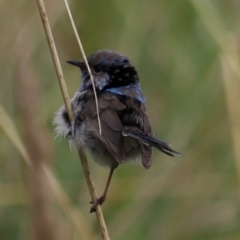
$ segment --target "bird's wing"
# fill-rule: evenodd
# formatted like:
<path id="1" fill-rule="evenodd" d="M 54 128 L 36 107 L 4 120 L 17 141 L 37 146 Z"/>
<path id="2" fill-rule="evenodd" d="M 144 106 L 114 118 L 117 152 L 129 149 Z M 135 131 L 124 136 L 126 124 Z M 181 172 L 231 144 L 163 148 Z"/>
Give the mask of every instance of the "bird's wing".
<path id="1" fill-rule="evenodd" d="M 125 107 L 117 98 L 117 97 L 111 94 L 102 94 L 98 99 L 99 113 L 101 124 L 101 133 L 100 135 L 99 128 L 96 108 L 95 99 L 91 99 L 88 104 L 88 112 L 87 116 L 88 120 L 87 121 L 93 133 L 101 142 L 118 163 L 124 162 L 124 150 L 123 137 L 122 133 L 123 127 L 122 123 L 119 118 L 117 112 L 125 108 Z"/>
<path id="2" fill-rule="evenodd" d="M 127 98 L 128 97 L 123 97 L 122 96 L 121 101 L 127 107 L 121 111 L 119 115 L 124 127 L 122 134 L 125 136 L 131 137 L 136 139 L 140 141 L 141 147 L 141 161 L 144 167 L 146 168 L 150 168 L 151 164 L 152 148 L 150 145 L 146 145 L 142 140 L 131 133 L 136 131 L 139 132 L 144 135 L 150 135 L 151 137 L 152 133 L 150 123 L 146 113 L 145 104 L 135 99 Z"/>

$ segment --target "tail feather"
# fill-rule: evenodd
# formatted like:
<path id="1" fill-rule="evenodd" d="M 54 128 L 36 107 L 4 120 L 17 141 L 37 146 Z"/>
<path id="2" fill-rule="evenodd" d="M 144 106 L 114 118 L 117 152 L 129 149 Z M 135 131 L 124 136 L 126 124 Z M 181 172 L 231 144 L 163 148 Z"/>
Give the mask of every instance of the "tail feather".
<path id="1" fill-rule="evenodd" d="M 159 140 L 149 135 L 143 134 L 142 132 L 135 130 L 125 129 L 122 134 L 125 136 L 129 136 L 138 139 L 145 144 L 149 145 L 159 150 L 168 155 L 173 157 L 176 155 L 182 156 L 182 154 L 172 149 L 171 148 L 167 143 L 161 140 Z"/>

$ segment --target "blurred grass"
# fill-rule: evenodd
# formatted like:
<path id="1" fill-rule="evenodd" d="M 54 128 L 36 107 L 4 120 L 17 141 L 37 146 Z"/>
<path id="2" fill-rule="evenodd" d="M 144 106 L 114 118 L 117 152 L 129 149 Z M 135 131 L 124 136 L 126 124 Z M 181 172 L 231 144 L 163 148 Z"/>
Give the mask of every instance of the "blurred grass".
<path id="1" fill-rule="evenodd" d="M 147 98 L 149 115 L 155 135 L 171 143 L 173 147 L 184 154 L 183 158 L 171 159 L 154 150 L 153 164 L 151 169 L 147 171 L 139 166 L 127 166 L 118 169 L 111 185 L 107 201 L 103 208 L 110 234 L 111 239 L 165 239 L 169 240 L 182 239 L 186 240 L 215 239 L 240 239 L 239 186 L 237 164 L 238 160 L 234 150 L 237 146 L 233 140 L 240 132 L 232 131 L 233 123 L 231 113 L 239 108 L 239 100 L 231 104 L 234 110 L 230 112 L 225 92 L 228 76 L 223 74 L 220 58 L 226 56 L 234 62 L 234 67 L 228 66 L 230 73 L 239 72 L 239 32 L 240 22 L 239 15 L 240 3 L 236 0 L 225 1 L 221 0 L 208 2 L 196 0 L 186 1 L 111 1 L 104 2 L 80 1 L 71 1 L 71 6 L 86 52 L 89 54 L 99 49 L 109 48 L 126 54 L 136 66 L 140 75 L 142 88 Z M 30 55 L 31 62 L 28 67 L 36 73 L 41 85 L 42 109 L 36 117 L 44 124 L 53 138 L 52 115 L 63 102 L 56 81 L 56 76 L 36 6 L 34 1 L 21 0 L 13 6 L 5 0 L 0 2 L 1 12 L 0 51 L 1 55 L 0 64 L 1 79 L 0 84 L 0 99 L 1 103 L 14 120 L 20 133 L 23 129 L 16 102 L 16 79 L 19 77 L 16 70 L 19 64 L 16 51 L 20 43 L 30 42 L 31 46 L 22 49 L 23 55 Z M 27 239 L 29 230 L 29 202 L 24 198 L 26 191 L 26 182 L 22 164 L 17 153 L 5 135 L 1 134 L 0 139 L 0 239 Z M 74 203 L 83 213 L 88 225 L 98 234 L 98 227 L 93 216 L 89 214 L 89 196 L 77 154 L 69 150 L 68 144 L 64 141 L 54 141 L 55 157 L 53 164 L 53 169 L 59 181 Z M 64 63 L 69 59 L 77 59 L 81 56 L 67 17 L 63 2 L 45 2 L 70 94 L 72 96 L 79 85 L 79 73 Z M 93 176 L 99 193 L 103 190 L 108 172 L 90 161 Z M 71 230 L 71 223 L 60 210 L 57 203 L 52 203 L 53 212 L 59 216 L 59 221 L 64 222 L 62 232 Z M 239 88 L 239 75 L 234 75 L 234 88 Z M 230 95 L 239 98 L 233 90 Z"/>

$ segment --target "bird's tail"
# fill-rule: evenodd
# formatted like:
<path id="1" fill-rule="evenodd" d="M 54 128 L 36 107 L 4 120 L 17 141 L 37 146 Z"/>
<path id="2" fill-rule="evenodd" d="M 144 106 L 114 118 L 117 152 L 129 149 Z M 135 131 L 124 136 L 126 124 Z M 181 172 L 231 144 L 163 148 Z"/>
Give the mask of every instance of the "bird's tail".
<path id="1" fill-rule="evenodd" d="M 125 136 L 127 136 L 135 138 L 139 140 L 143 143 L 151 146 L 159 150 L 168 155 L 173 157 L 176 155 L 182 156 L 182 154 L 172 149 L 171 148 L 167 143 L 161 140 L 159 140 L 153 137 L 154 136 L 147 135 L 143 133 L 138 130 L 136 130 L 124 129 L 122 133 Z"/>

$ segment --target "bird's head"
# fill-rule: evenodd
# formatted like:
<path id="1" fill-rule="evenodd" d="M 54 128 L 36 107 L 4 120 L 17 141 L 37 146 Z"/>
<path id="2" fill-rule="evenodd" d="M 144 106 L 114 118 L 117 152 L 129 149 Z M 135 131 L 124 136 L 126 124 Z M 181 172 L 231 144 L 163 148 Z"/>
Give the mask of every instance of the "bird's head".
<path id="1" fill-rule="evenodd" d="M 139 84 L 139 79 L 138 74 L 134 66 L 130 62 L 128 58 L 123 55 L 119 53 L 108 50 L 103 50 L 92 54 L 87 58 L 93 77 L 95 85 L 96 90 L 101 90 L 99 91 L 105 90 L 111 88 L 116 88 L 130 85 Z M 82 83 L 80 89 L 82 91 L 92 88 L 92 85 L 87 67 L 84 61 L 71 60 L 66 62 L 70 64 L 77 66 L 81 69 L 82 77 Z"/>

